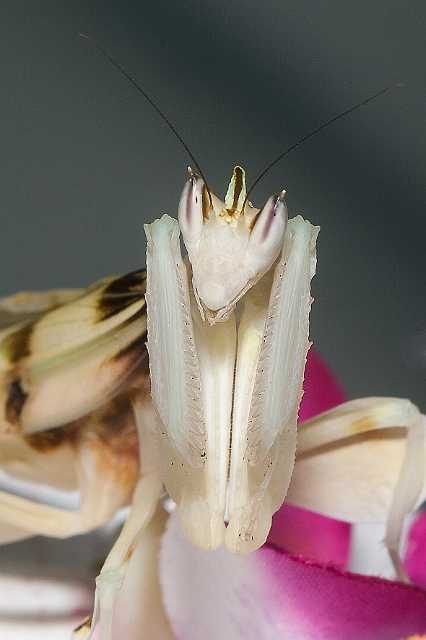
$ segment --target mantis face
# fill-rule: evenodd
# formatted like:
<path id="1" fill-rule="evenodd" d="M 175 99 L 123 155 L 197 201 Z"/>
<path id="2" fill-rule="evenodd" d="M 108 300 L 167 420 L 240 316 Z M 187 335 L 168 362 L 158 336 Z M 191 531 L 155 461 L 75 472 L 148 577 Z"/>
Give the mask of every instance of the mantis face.
<path id="1" fill-rule="evenodd" d="M 148 343 L 152 396 L 158 415 L 158 469 L 169 493 L 174 500 L 187 537 L 199 547 L 214 548 L 223 544 L 233 551 L 248 552 L 262 545 L 269 531 L 272 515 L 285 498 L 292 473 L 295 457 L 297 412 L 302 393 L 303 372 L 308 348 L 308 319 L 311 303 L 310 282 L 315 270 L 315 242 L 318 230 L 299 216 L 287 222 L 287 213 L 282 194 L 270 197 L 261 211 L 246 203 L 244 171 L 236 166 L 223 204 L 214 194 L 210 200 L 202 179 L 191 173 L 181 197 L 178 222 L 167 215 L 145 227 L 147 235 L 147 287 Z M 181 230 L 188 253 L 188 261 L 182 260 L 179 238 Z"/>
<path id="2" fill-rule="evenodd" d="M 271 267 L 281 250 L 288 216 L 284 198 L 285 192 L 270 197 L 261 210 L 255 208 L 247 199 L 244 169 L 236 165 L 223 203 L 214 195 L 209 194 L 202 178 L 190 171 L 189 178 L 183 190 L 179 205 L 178 214 L 179 224 L 192 268 L 194 293 L 201 311 L 211 323 L 227 317 L 237 302 Z"/>

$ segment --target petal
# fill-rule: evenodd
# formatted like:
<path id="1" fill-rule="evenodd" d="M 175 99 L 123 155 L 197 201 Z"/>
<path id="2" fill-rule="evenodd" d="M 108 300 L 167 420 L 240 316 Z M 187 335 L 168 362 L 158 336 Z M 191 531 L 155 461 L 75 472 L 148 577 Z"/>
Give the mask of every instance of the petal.
<path id="1" fill-rule="evenodd" d="M 343 640 L 399 640 L 410 635 L 426 632 L 426 593 L 416 588 L 375 578 L 368 578 L 303 560 L 268 546 L 247 556 L 232 555 L 225 550 L 206 552 L 195 548 L 185 541 L 179 527 L 177 519 L 173 514 L 162 542 L 160 557 L 160 578 L 166 610 L 178 640 L 216 640 L 220 638 L 231 640 Z"/>
<path id="2" fill-rule="evenodd" d="M 268 542 L 288 552 L 302 555 L 306 558 L 326 563 L 332 563 L 341 567 L 345 567 L 349 559 L 351 526 L 349 523 L 325 517 L 319 514 L 285 503 L 274 516 L 271 529 L 268 538 Z"/>
<path id="3" fill-rule="evenodd" d="M 337 520 L 292 505 L 284 504 L 273 517 L 271 532 L 268 537 L 269 542 L 289 552 L 302 555 L 308 558 L 322 562 L 331 562 L 343 568 L 347 565 L 349 557 L 351 526 L 347 523 Z M 304 393 L 299 413 L 299 421 L 302 422 L 345 401 L 344 393 L 342 389 L 320 355 L 315 350 L 311 349 L 308 354 L 305 371 L 304 388 Z"/>
<path id="4" fill-rule="evenodd" d="M 305 371 L 304 384 L 304 393 L 299 411 L 299 422 L 303 422 L 322 412 L 332 408 L 345 401 L 345 395 L 342 388 L 322 358 L 312 347 L 308 353 Z"/>
<path id="5" fill-rule="evenodd" d="M 366 575 L 392 579 L 395 579 L 395 568 L 393 564 L 388 550 L 385 544 L 386 532 L 386 523 L 370 523 L 359 523 L 352 525 L 351 532 L 350 559 L 347 568 L 352 571 Z"/>
<path id="6" fill-rule="evenodd" d="M 419 513 L 410 530 L 408 535 L 406 555 L 404 564 L 408 575 L 413 582 L 426 590 L 426 509 Z"/>

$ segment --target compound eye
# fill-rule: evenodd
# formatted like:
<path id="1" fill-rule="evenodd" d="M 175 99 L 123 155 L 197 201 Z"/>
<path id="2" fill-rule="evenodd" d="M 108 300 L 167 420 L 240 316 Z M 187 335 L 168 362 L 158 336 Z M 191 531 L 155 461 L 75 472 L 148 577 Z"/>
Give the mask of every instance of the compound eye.
<path id="1" fill-rule="evenodd" d="M 182 192 L 178 208 L 178 218 L 180 227 L 185 244 L 192 244 L 198 241 L 201 235 L 204 219 L 207 215 L 206 208 L 206 187 L 203 179 L 189 168 L 188 169 L 189 176 Z"/>
<path id="2" fill-rule="evenodd" d="M 278 256 L 283 244 L 284 236 L 288 219 L 288 213 L 285 201 L 285 190 L 280 193 L 271 196 L 258 214 L 252 228 L 249 242 L 250 262 L 250 266 L 256 274 L 262 273 L 268 270 Z"/>

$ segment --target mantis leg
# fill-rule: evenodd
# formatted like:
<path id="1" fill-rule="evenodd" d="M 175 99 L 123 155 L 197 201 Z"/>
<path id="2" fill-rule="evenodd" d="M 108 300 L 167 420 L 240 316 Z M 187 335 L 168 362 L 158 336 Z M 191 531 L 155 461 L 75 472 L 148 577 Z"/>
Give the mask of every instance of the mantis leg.
<path id="1" fill-rule="evenodd" d="M 386 522 L 385 544 L 399 578 L 405 578 L 399 555 L 400 540 L 405 517 L 420 505 L 425 495 L 426 482 L 425 478 L 426 464 L 425 459 L 426 417 L 408 400 L 389 398 L 368 398 L 345 403 L 303 424 L 299 431 L 297 460 L 290 488 L 287 497 L 290 502 L 324 514 L 354 523 L 367 522 Z"/>
<path id="2" fill-rule="evenodd" d="M 135 550 L 144 537 L 149 537 L 150 533 L 149 525 L 154 526 L 152 521 L 163 491 L 163 484 L 157 473 L 155 446 L 152 435 L 156 428 L 158 419 L 149 399 L 138 397 L 133 400 L 133 407 L 139 443 L 139 453 L 140 465 L 145 473 L 138 480 L 133 496 L 132 503 L 129 515 L 118 538 L 110 552 L 96 581 L 96 587 L 94 611 L 91 626 L 90 640 L 112 640 L 114 608 L 121 589 L 128 576 L 129 565 Z"/>
<path id="3" fill-rule="evenodd" d="M 162 484 L 156 475 L 151 474 L 140 478 L 134 494 L 130 513 L 118 538 L 107 558 L 99 576 L 96 581 L 95 605 L 90 638 L 98 640 L 112 640 L 114 607 L 128 570 L 128 566 L 134 551 L 151 520 L 156 510 L 162 491 Z"/>

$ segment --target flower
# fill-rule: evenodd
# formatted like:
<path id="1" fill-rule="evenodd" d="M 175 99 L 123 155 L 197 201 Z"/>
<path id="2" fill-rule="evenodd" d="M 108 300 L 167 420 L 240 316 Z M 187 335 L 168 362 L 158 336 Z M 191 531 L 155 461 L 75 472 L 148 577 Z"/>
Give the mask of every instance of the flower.
<path id="1" fill-rule="evenodd" d="M 285 504 L 276 514 L 267 543 L 260 549 L 248 555 L 238 556 L 224 549 L 205 551 L 194 547 L 183 535 L 176 512 L 168 516 L 161 507 L 132 552 L 117 600 L 112 621 L 112 638 L 131 640 L 215 640 L 223 638 L 231 640 L 398 640 L 426 632 L 426 593 L 417 587 L 378 578 L 349 573 L 344 568 L 349 557 L 350 525 Z M 302 417 L 309 418 L 318 410 L 327 409 L 343 400 L 342 391 L 319 356 L 314 351 L 308 357 L 304 400 L 300 412 Z M 407 558 L 407 570 L 415 574 L 413 555 L 420 552 L 418 547 L 412 547 Z M 417 540 L 424 529 L 425 518 L 419 520 L 412 532 L 412 540 Z M 92 636 L 92 640 L 101 640 L 100 628 L 97 624 Z M 83 628 L 78 637 L 84 637 L 86 632 Z"/>
<path id="2" fill-rule="evenodd" d="M 422 510 L 414 521 L 410 529 L 407 542 L 407 547 L 404 566 L 407 573 L 411 580 L 416 584 L 426 589 L 426 556 L 425 552 L 426 546 L 426 511 Z"/>

